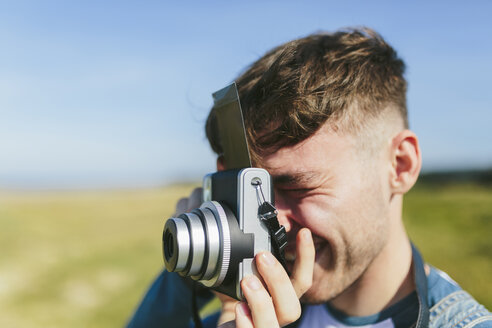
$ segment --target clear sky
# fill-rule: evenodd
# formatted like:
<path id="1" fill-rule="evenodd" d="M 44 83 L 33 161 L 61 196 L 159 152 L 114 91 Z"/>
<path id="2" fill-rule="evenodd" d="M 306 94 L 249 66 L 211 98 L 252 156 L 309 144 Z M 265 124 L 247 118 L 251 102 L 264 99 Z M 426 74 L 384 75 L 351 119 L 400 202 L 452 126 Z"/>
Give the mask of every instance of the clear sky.
<path id="1" fill-rule="evenodd" d="M 492 167 L 492 19 L 492 1 L 195 1 L 0 1 L 0 188 L 98 188 L 158 186 L 182 180 L 198 180 L 206 173 L 213 170 L 215 161 L 204 136 L 203 124 L 212 102 L 211 93 L 227 85 L 248 65 L 274 46 L 317 31 L 333 31 L 342 27 L 365 25 L 374 28 L 393 45 L 406 63 L 409 86 L 408 102 L 411 128 L 420 136 L 425 170 Z"/>

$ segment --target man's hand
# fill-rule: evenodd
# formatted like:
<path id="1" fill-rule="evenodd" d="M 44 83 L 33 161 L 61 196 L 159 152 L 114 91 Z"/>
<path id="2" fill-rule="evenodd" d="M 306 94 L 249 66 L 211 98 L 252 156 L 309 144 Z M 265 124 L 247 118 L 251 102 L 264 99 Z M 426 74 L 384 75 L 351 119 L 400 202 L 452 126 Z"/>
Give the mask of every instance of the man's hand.
<path id="1" fill-rule="evenodd" d="M 188 198 L 182 198 L 177 202 L 175 212 L 173 216 L 176 216 L 186 212 L 188 212 L 199 207 L 202 203 L 202 199 L 203 189 L 201 188 L 195 188 L 192 192 Z"/>
<path id="2" fill-rule="evenodd" d="M 262 252 L 256 255 L 255 259 L 256 265 L 265 285 L 255 276 L 245 277 L 240 283 L 247 302 L 238 302 L 234 299 L 224 295 L 216 293 L 222 303 L 222 312 L 219 324 L 232 319 L 219 327 L 222 328 L 234 327 L 241 328 L 263 328 L 282 327 L 297 320 L 301 314 L 301 309 L 299 299 L 311 286 L 314 266 L 315 251 L 310 230 L 304 227 L 297 234 L 296 250 L 297 254 L 291 277 L 289 277 L 283 267 L 270 252 Z M 202 188 L 195 188 L 189 197 L 180 199 L 176 206 L 175 216 L 199 207 L 202 202 Z"/>
<path id="3" fill-rule="evenodd" d="M 296 249 L 297 257 L 291 277 L 289 277 L 283 267 L 270 252 L 260 252 L 255 258 L 257 267 L 265 285 L 255 276 L 245 277 L 241 282 L 242 290 L 247 302 L 238 302 L 235 306 L 235 320 L 226 323 L 218 327 L 223 328 L 235 327 L 240 328 L 264 328 L 281 327 L 297 320 L 301 314 L 301 309 L 299 298 L 311 287 L 315 255 L 315 251 L 311 233 L 309 229 L 303 228 L 298 232 Z M 229 299 L 223 305 L 223 310 L 227 311 L 232 303 Z M 222 313 L 222 317 L 231 317 L 232 313 Z"/>

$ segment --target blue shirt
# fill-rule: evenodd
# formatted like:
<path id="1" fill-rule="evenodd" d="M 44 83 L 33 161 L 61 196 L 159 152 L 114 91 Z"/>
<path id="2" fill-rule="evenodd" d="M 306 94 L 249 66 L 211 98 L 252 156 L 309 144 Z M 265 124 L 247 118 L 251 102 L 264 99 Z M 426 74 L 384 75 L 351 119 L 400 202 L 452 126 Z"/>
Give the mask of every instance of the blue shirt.
<path id="1" fill-rule="evenodd" d="M 150 288 L 128 324 L 128 328 L 136 328 L 145 327 L 150 328 L 165 327 L 188 328 L 193 326 L 190 320 L 192 314 L 191 307 L 191 291 L 178 274 L 163 272 L 158 277 Z M 342 324 L 348 326 L 374 325 L 390 318 L 395 327 L 410 327 L 415 323 L 418 313 L 418 303 L 417 294 L 413 292 L 395 304 L 377 314 L 363 317 L 354 317 L 348 316 L 327 304 L 323 306 L 329 315 Z M 432 315 L 432 308 L 445 298 L 462 289 L 446 274 L 441 271 L 431 267 L 430 273 L 427 277 L 428 289 L 428 304 Z M 216 327 L 219 314 L 218 312 L 204 320 L 203 324 L 204 328 Z M 213 294 L 208 292 L 198 298 L 198 306 L 201 307 L 213 298 Z M 485 321 L 474 327 L 492 327 L 492 321 Z M 311 305 L 306 305 L 300 320 L 301 325 L 305 319 L 304 315 L 312 312 L 305 309 Z"/>

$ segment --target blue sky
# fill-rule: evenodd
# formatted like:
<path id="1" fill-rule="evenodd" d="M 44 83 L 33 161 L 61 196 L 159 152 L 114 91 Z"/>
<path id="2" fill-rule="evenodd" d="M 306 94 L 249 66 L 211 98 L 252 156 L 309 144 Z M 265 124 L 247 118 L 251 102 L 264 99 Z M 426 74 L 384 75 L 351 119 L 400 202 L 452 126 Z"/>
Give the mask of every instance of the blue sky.
<path id="1" fill-rule="evenodd" d="M 132 187 L 156 186 L 183 180 L 199 180 L 202 175 L 214 169 L 215 159 L 205 140 L 203 124 L 212 102 L 211 93 L 231 82 L 244 68 L 276 45 L 318 31 L 333 31 L 342 27 L 366 25 L 379 31 L 406 62 L 409 85 L 408 101 L 411 127 L 419 135 L 423 153 L 425 170 L 491 167 L 492 163 L 492 25 L 490 21 L 491 1 L 458 2 L 446 1 L 422 2 L 381 1 L 196 1 L 17 1 L 0 1 L 0 188 L 26 189 Z"/>

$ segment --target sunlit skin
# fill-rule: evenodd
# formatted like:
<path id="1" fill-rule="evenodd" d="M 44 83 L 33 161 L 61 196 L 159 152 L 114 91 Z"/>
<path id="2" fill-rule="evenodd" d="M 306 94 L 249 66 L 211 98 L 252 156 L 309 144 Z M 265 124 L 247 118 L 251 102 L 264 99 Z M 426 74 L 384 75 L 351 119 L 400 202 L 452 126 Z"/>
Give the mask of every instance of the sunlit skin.
<path id="1" fill-rule="evenodd" d="M 353 137 L 336 135 L 325 128 L 304 142 L 292 147 L 281 149 L 269 156 L 265 156 L 261 166 L 267 169 L 272 176 L 276 192 L 276 205 L 279 212 L 279 219 L 292 237 L 302 227 L 308 227 L 313 234 L 316 252 L 313 286 L 302 298 L 306 301 L 312 303 L 326 302 L 336 296 L 362 274 L 387 241 L 389 232 L 389 209 L 385 205 L 390 197 L 388 190 L 384 188 L 376 165 L 363 166 L 354 145 Z M 292 239 L 287 253 L 295 251 L 295 243 Z"/>
<path id="2" fill-rule="evenodd" d="M 313 286 L 301 299 L 308 303 L 320 303 L 332 300 L 332 304 L 348 314 L 367 315 L 377 312 L 378 308 L 393 303 L 412 290 L 412 283 L 408 274 L 410 266 L 410 246 L 401 222 L 401 192 L 395 192 L 390 181 L 394 176 L 397 162 L 391 161 L 394 146 L 390 138 L 380 152 L 368 154 L 357 148 L 358 137 L 347 134 L 335 133 L 326 125 L 313 136 L 293 147 L 283 148 L 272 154 L 264 157 L 261 166 L 267 169 L 272 175 L 276 192 L 276 205 L 279 212 L 279 219 L 293 237 L 301 227 L 309 228 L 313 233 L 316 252 L 313 280 Z M 291 242 L 288 252 L 295 252 L 295 243 Z M 373 308 L 363 303 L 370 298 Z M 402 296 L 393 297 L 401 287 Z"/>
<path id="3" fill-rule="evenodd" d="M 233 320 L 222 327 L 270 327 L 281 326 L 296 320 L 298 316 L 285 315 L 287 309 L 296 309 L 299 305 L 299 296 L 304 303 L 321 303 L 329 301 L 333 306 L 349 315 L 362 316 L 377 313 L 410 293 L 414 288 L 411 273 L 411 248 L 401 220 L 402 197 L 414 184 L 418 176 L 421 160 L 417 137 L 411 131 L 402 129 L 389 130 L 376 151 L 367 152 L 358 148 L 361 137 L 333 131 L 326 123 L 318 132 L 297 145 L 282 148 L 270 154 L 263 154 L 261 162 L 254 165 L 267 169 L 274 179 L 275 199 L 280 223 L 285 226 L 289 236 L 288 258 L 296 260 L 288 262 L 292 273 L 289 279 L 277 262 L 275 268 L 265 266 L 260 253 L 257 257 L 258 270 L 266 284 L 252 294 L 245 279 L 242 284 L 248 304 L 238 303 L 227 297 L 220 296 L 223 303 L 221 322 Z M 312 239 L 303 240 L 299 236 L 309 230 L 312 234 Z M 286 290 L 286 296 L 279 297 L 274 290 Z M 218 169 L 223 168 L 219 160 Z"/>

